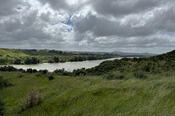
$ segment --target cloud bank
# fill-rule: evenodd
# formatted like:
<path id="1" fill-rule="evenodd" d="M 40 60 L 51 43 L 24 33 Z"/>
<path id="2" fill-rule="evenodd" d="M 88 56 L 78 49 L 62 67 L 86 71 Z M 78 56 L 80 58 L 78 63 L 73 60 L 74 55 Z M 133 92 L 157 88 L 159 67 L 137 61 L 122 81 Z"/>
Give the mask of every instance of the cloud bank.
<path id="1" fill-rule="evenodd" d="M 0 0 L 0 47 L 11 48 L 26 48 L 49 49 L 92 51 L 109 51 L 107 52 L 115 51 L 138 52 L 147 52 L 160 53 L 175 49 L 175 7 L 174 9 L 175 1 L 171 0 L 98 0 L 25 0 Z"/>

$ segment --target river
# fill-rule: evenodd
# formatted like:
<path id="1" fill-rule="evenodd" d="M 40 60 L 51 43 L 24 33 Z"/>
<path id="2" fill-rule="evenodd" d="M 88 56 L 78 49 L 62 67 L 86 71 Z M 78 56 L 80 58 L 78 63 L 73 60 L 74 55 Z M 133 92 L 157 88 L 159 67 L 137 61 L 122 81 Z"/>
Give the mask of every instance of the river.
<path id="1" fill-rule="evenodd" d="M 113 58 L 101 60 L 95 60 L 85 61 L 73 62 L 57 63 L 44 63 L 33 65 L 10 65 L 18 69 L 22 69 L 26 70 L 30 68 L 32 69 L 41 70 L 48 70 L 49 72 L 53 72 L 53 71 L 61 69 L 65 69 L 65 71 L 72 72 L 74 70 L 83 68 L 88 69 L 88 68 L 92 68 L 99 65 L 101 63 L 105 61 L 108 61 L 118 59 L 123 59 L 120 57 L 116 58 Z"/>

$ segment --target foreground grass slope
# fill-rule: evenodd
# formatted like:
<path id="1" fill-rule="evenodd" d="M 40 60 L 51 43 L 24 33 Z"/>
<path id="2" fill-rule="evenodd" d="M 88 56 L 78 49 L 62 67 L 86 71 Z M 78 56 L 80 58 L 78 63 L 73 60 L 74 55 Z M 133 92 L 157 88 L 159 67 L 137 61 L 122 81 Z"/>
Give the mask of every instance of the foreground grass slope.
<path id="1" fill-rule="evenodd" d="M 171 116 L 175 114 L 175 73 L 164 73 L 155 75 L 149 74 L 147 79 L 138 79 L 134 78 L 132 74 L 125 74 L 131 77 L 123 80 L 106 80 L 99 76 L 87 77 L 73 77 L 55 76 L 55 79 L 51 81 L 44 75 L 39 76 L 35 74 L 31 74 L 25 73 L 22 78 L 18 78 L 21 73 L 17 72 L 0 72 L 0 76 L 1 75 L 11 83 L 14 85 L 0 90 L 0 94 L 3 98 L 6 104 L 5 116 Z M 24 112 L 20 112 L 20 106 L 21 102 L 25 99 L 27 93 L 33 89 L 38 90 L 43 96 L 43 102 L 38 106 L 28 109 Z"/>

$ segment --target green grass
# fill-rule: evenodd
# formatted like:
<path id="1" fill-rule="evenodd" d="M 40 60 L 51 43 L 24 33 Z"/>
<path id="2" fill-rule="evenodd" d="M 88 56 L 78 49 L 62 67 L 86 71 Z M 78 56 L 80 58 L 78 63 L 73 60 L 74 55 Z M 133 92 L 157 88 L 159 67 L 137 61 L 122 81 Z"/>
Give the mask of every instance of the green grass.
<path id="1" fill-rule="evenodd" d="M 9 73 L 5 72 L 0 72 L 3 77 L 13 84 L 13 86 L 0 90 L 0 94 L 3 98 L 6 104 L 5 116 L 171 116 L 175 114 L 175 73 L 168 73 L 153 75 L 148 73 L 148 78 L 144 80 L 134 78 L 132 74 L 125 74 L 131 77 L 123 80 L 106 80 L 99 76 L 87 77 L 67 77 L 55 75 L 55 79 L 51 81 L 48 80 L 47 76 L 37 77 L 36 78 L 36 74 L 27 74 L 26 72 L 22 78 L 17 77 L 22 73 L 14 72 Z M 19 112 L 20 110 L 20 104 L 25 98 L 28 92 L 29 92 L 33 89 L 36 89 L 44 96 L 43 101 L 40 106 L 34 107 L 23 112 Z"/>
<path id="2" fill-rule="evenodd" d="M 18 57 L 24 57 L 28 56 L 28 55 L 19 50 L 7 49 L 9 50 L 5 49 L 0 49 L 0 54 L 5 56 Z"/>

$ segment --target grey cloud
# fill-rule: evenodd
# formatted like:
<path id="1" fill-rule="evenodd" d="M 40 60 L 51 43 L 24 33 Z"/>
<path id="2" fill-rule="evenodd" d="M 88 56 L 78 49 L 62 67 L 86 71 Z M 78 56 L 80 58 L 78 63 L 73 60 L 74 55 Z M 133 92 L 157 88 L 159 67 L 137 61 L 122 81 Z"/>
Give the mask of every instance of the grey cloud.
<path id="1" fill-rule="evenodd" d="M 101 14 L 108 15 L 117 16 L 121 16 L 125 15 L 138 13 L 140 12 L 144 12 L 152 9 L 166 3 L 167 2 L 169 1 L 161 0 L 109 0 L 111 1 L 105 0 L 91 0 L 93 8 L 99 13 Z"/>
<path id="2" fill-rule="evenodd" d="M 10 15 L 16 13 L 16 10 L 17 6 L 21 4 L 22 2 L 19 0 L 0 0 L 0 16 L 5 16 Z"/>
<path id="3" fill-rule="evenodd" d="M 46 4 L 47 3 L 51 5 L 51 7 L 57 10 L 60 9 L 68 9 L 69 7 L 67 3 L 66 4 L 65 0 L 39 0 L 41 3 Z"/>
<path id="4" fill-rule="evenodd" d="M 108 51 L 123 50 L 128 51 L 130 50 L 149 51 L 153 50 L 157 52 L 161 52 L 175 48 L 174 46 L 175 44 L 174 34 L 175 30 L 175 1 L 171 0 L 89 0 L 86 2 L 75 5 L 70 5 L 64 0 L 39 0 L 42 4 L 40 7 L 45 4 L 49 4 L 53 11 L 45 11 L 41 8 L 35 8 L 35 5 L 27 9 L 16 11 L 19 5 L 25 6 L 24 0 L 0 0 L 0 47 L 6 46 L 8 47 L 35 48 L 44 48 L 72 50 L 85 50 L 96 51 L 94 50 L 102 51 L 100 50 Z M 54 16 L 53 14 L 57 13 L 61 10 L 64 10 L 65 14 L 71 14 L 71 17 L 68 23 L 66 17 L 70 17 L 60 13 L 60 17 L 58 16 Z M 72 28 L 70 32 L 65 32 L 69 27 Z M 87 10 L 84 6 L 92 6 Z M 83 12 L 91 12 L 88 14 Z"/>
<path id="5" fill-rule="evenodd" d="M 148 11 L 144 13 L 138 13 L 134 15 L 129 14 L 131 15 L 128 16 L 132 16 L 133 17 L 126 22 L 127 23 L 121 24 L 123 23 L 119 20 L 121 19 L 113 21 L 109 20 L 111 18 L 109 17 L 101 17 L 97 15 L 99 14 L 93 15 L 90 13 L 85 17 L 81 18 L 77 17 L 73 18 L 74 19 L 73 21 L 75 26 L 75 30 L 79 32 L 80 33 L 85 33 L 89 31 L 93 33 L 95 37 L 111 36 L 128 37 L 140 37 L 140 38 L 148 36 L 161 32 L 175 32 L 175 7 L 174 9 L 175 2 L 174 2 L 170 0 L 164 5 L 165 6 L 158 8 L 163 10 L 154 10 Z M 152 12 L 153 17 L 152 15 L 148 20 L 145 18 L 149 17 L 146 15 L 144 16 L 145 13 L 149 13 L 147 12 Z M 138 4 L 140 5 L 142 2 L 146 4 L 144 5 L 148 5 L 144 2 L 152 2 L 150 1 L 145 1 L 141 0 Z M 138 25 L 140 22 L 144 22 L 144 24 L 138 26 L 134 26 L 134 25 Z M 124 15 L 125 14 L 125 18 L 120 18 L 122 19 L 126 18 L 128 15 L 126 14 L 122 12 L 120 12 Z M 110 11 L 114 11 L 118 12 L 120 11 L 114 10 L 111 7 L 108 8 L 112 10 Z M 153 1 L 160 4 L 162 2 L 158 2 L 157 0 Z M 137 19 L 138 16 L 141 16 L 142 18 Z M 132 13 L 137 13 L 135 12 L 131 10 Z M 113 13 L 111 12 L 107 15 L 109 15 Z M 125 6 L 123 9 L 127 9 Z M 120 1 L 116 0 L 114 0 L 118 2 Z M 125 2 L 128 1 L 130 0 L 126 0 Z M 171 2 L 171 5 L 168 3 Z M 111 2 L 107 1 L 110 3 L 113 3 Z M 137 0 L 135 1 L 139 2 Z M 99 5 L 100 7 L 102 6 L 100 5 Z M 165 9 L 162 8 L 166 7 L 165 8 Z M 106 13 L 108 12 L 107 10 Z"/>
<path id="6" fill-rule="evenodd" d="M 75 30 L 79 32 L 79 33 L 83 33 L 89 31 L 93 32 L 97 37 L 102 36 L 111 36 L 115 35 L 124 37 L 141 36 L 146 36 L 154 33 L 155 29 L 149 29 L 152 28 L 152 24 L 148 24 L 143 27 L 133 27 L 129 24 L 125 25 L 123 25 L 118 21 L 111 21 L 107 19 L 102 17 L 98 17 L 91 14 L 88 15 L 88 16 L 80 20 L 75 20 L 74 22 L 75 26 Z"/>
<path id="7" fill-rule="evenodd" d="M 82 8 L 88 4 L 89 4 L 89 0 L 85 1 L 79 0 L 77 0 L 78 4 L 73 4 L 71 5 L 67 3 L 70 1 L 62 0 L 38 0 L 43 4 L 49 4 L 51 7 L 52 8 L 55 10 L 59 11 L 60 10 L 64 10 L 68 12 L 70 14 L 74 14 L 74 13 Z"/>

